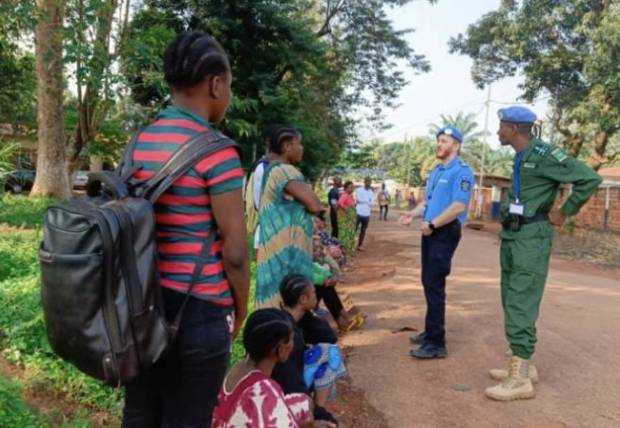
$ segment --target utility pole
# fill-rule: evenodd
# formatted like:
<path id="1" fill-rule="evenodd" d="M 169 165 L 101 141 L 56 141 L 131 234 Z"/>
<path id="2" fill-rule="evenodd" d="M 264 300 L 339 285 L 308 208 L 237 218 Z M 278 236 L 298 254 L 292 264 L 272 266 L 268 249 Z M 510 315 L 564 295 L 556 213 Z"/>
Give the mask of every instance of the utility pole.
<path id="1" fill-rule="evenodd" d="M 491 84 L 488 85 L 487 97 L 485 103 L 485 107 L 486 111 L 485 113 L 484 132 L 479 175 L 479 180 L 477 200 L 477 205 L 476 214 L 479 219 L 482 214 L 483 196 L 482 189 L 483 185 L 486 151 L 488 142 L 490 105 L 491 99 Z"/>

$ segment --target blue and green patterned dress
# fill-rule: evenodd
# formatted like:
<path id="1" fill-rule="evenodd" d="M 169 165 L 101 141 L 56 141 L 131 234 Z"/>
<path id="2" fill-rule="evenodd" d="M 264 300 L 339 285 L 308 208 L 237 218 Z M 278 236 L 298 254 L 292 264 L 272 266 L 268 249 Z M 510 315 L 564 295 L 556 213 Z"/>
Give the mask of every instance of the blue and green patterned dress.
<path id="1" fill-rule="evenodd" d="M 305 206 L 285 193 L 284 189 L 290 181 L 305 181 L 303 174 L 294 166 L 277 162 L 269 165 L 264 173 L 258 218 L 259 228 L 259 240 L 257 252 L 257 267 L 256 308 L 273 307 L 279 307 L 280 298 L 279 289 L 282 280 L 287 274 L 296 273 L 312 278 L 313 267 L 312 248 L 313 221 Z"/>

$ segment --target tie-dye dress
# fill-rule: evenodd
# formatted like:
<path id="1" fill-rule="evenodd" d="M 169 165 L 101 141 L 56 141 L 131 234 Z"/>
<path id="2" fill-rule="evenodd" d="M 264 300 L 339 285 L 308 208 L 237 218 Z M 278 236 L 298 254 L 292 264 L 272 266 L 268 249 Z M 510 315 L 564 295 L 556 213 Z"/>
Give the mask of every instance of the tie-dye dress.
<path id="1" fill-rule="evenodd" d="M 259 231 L 257 250 L 257 265 L 256 308 L 279 307 L 280 300 L 279 293 L 279 288 L 283 278 L 287 275 L 293 273 L 301 274 L 311 278 L 313 270 L 312 247 L 313 221 L 305 206 L 285 193 L 285 188 L 290 181 L 305 181 L 303 174 L 291 164 L 271 163 L 265 171 L 262 184 L 262 190 L 258 217 Z"/>

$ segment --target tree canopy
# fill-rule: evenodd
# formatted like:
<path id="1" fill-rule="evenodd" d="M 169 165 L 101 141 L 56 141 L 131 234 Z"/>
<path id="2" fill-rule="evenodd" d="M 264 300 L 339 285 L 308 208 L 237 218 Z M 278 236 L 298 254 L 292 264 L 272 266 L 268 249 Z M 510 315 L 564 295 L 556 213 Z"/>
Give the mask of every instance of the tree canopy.
<path id="1" fill-rule="evenodd" d="M 562 137 L 560 142 L 574 155 L 578 155 L 585 146 L 591 165 L 596 168 L 615 160 L 619 154 L 612 146 L 620 126 L 620 73 L 617 68 L 620 61 L 620 4 L 609 0 L 505 0 L 497 10 L 487 14 L 461 34 L 451 40 L 451 51 L 467 55 L 473 58 L 472 78 L 481 87 L 505 77 L 522 73 L 525 79 L 522 87 L 524 100 L 531 101 L 541 96 L 548 96 L 556 111 L 552 119 L 555 129 Z"/>

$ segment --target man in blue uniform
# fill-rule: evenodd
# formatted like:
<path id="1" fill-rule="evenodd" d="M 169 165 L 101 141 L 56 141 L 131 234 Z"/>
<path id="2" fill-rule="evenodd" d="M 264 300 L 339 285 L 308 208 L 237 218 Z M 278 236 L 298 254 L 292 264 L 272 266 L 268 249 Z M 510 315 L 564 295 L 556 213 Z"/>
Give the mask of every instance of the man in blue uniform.
<path id="1" fill-rule="evenodd" d="M 411 343 L 421 345 L 410 352 L 411 356 L 422 359 L 443 358 L 447 355 L 445 344 L 445 305 L 446 295 L 445 291 L 446 279 L 450 272 L 452 259 L 461 237 L 461 226 L 466 221 L 468 207 L 474 183 L 474 176 L 470 167 L 459 157 L 460 149 L 463 139 L 462 134 L 456 127 L 446 126 L 438 131 L 436 154 L 441 163 L 435 167 L 428 177 L 424 201 L 400 220 L 405 225 L 409 225 L 414 217 L 424 216 L 421 226 L 422 238 L 422 282 L 427 303 L 427 308 L 424 332 L 411 337 Z"/>

